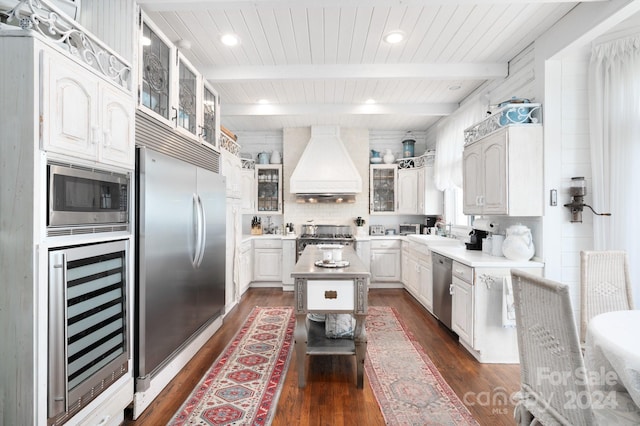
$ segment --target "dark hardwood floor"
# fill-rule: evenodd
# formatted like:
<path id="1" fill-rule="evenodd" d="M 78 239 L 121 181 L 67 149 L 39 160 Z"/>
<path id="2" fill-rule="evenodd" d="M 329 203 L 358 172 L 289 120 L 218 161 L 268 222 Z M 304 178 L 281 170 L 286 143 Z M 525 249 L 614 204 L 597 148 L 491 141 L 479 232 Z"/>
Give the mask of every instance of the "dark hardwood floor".
<path id="1" fill-rule="evenodd" d="M 369 306 L 390 306 L 398 311 L 404 323 L 429 356 L 451 388 L 461 398 L 480 425 L 513 425 L 513 403 L 507 398 L 519 389 L 519 365 L 480 364 L 456 341 L 448 331 L 403 289 L 371 289 L 369 295 Z M 308 366 L 307 385 L 301 390 L 297 385 L 296 355 L 294 351 L 277 407 L 273 425 L 384 425 L 384 421 L 365 374 L 364 389 L 360 390 L 355 387 L 355 356 L 319 356 L 307 357 Z M 167 423 L 241 326 L 254 306 L 293 306 L 293 292 L 284 292 L 278 288 L 251 288 L 242 298 L 241 302 L 226 317 L 222 327 L 153 402 L 137 420 L 133 421 L 128 413 L 124 425 L 162 425 Z"/>

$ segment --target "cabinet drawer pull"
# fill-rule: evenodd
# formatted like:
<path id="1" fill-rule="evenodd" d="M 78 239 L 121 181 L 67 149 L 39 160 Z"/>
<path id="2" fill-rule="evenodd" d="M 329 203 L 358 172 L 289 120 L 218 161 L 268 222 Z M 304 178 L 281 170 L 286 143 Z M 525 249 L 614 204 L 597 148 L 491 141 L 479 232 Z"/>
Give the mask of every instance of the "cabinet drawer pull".
<path id="1" fill-rule="evenodd" d="M 333 290 L 326 290 L 324 293 L 325 299 L 337 299 L 337 291 Z"/>

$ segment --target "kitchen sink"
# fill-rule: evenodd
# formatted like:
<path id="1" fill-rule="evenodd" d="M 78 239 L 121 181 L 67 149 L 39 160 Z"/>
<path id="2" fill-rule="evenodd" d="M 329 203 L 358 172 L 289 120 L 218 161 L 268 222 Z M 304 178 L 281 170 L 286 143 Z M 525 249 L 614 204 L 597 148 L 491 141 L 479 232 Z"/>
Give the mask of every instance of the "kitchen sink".
<path id="1" fill-rule="evenodd" d="M 423 234 L 414 234 L 408 236 L 408 239 L 411 240 L 429 245 L 451 245 L 453 246 L 461 244 L 461 241 L 457 239 L 437 235 Z"/>

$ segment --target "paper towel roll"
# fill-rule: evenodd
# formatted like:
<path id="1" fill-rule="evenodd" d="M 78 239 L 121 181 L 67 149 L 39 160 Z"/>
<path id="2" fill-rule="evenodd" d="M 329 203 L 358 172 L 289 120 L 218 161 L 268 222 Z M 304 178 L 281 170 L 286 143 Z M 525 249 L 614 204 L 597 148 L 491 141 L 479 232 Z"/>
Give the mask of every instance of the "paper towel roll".
<path id="1" fill-rule="evenodd" d="M 488 219 L 479 219 L 481 218 L 474 220 L 473 224 L 473 228 L 476 229 L 489 232 L 496 232 L 498 227 L 498 223 L 492 222 Z"/>

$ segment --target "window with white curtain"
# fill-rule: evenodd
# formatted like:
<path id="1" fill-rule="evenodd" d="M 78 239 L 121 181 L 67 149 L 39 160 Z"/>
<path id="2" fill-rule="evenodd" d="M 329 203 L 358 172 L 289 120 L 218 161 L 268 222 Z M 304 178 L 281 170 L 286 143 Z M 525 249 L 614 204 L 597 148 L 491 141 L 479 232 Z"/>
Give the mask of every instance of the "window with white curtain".
<path id="1" fill-rule="evenodd" d="M 483 119 L 486 110 L 478 99 L 467 103 L 451 115 L 440 122 L 437 129 L 436 152 L 434 167 L 435 186 L 444 192 L 444 199 L 445 209 L 444 220 L 449 224 L 466 226 L 470 225 L 470 217 L 464 215 L 462 211 L 462 156 L 464 148 L 464 130 Z"/>
<path id="2" fill-rule="evenodd" d="M 640 34 L 593 46 L 589 69 L 589 111 L 593 198 L 594 205 L 599 206 L 599 210 L 611 212 L 611 217 L 594 216 L 594 249 L 599 250 L 626 250 L 630 259 L 640 259 L 640 244 L 637 237 L 640 227 L 637 217 L 640 206 L 640 193 L 636 187 L 640 179 L 640 97 Z M 635 300 L 640 300 L 640 266 L 638 262 L 631 261 L 629 266 L 631 279 L 634 284 Z"/>

